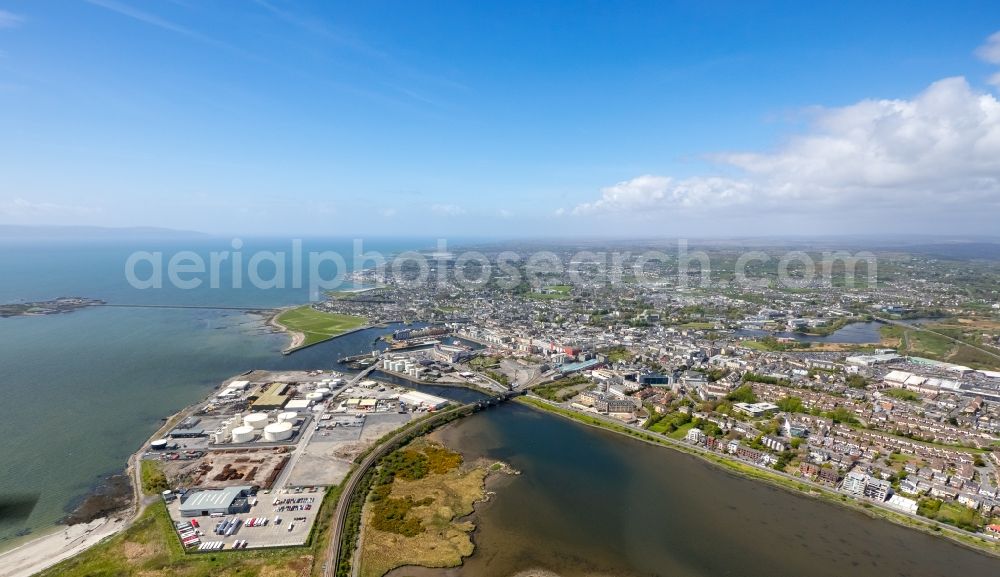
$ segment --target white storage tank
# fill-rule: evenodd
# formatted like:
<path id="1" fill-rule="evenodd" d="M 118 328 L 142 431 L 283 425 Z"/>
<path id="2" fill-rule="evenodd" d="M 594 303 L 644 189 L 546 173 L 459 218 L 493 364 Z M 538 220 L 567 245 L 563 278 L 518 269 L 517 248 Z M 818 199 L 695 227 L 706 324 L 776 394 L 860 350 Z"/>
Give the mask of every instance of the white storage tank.
<path id="1" fill-rule="evenodd" d="M 310 401 L 315 403 L 321 401 L 324 397 L 323 393 L 315 392 L 311 392 L 306 395 L 306 399 Z"/>
<path id="2" fill-rule="evenodd" d="M 331 393 L 331 389 L 327 387 L 320 387 L 315 390 L 316 393 L 321 394 L 325 396 L 329 395 Z"/>
<path id="3" fill-rule="evenodd" d="M 243 424 L 254 428 L 255 429 L 262 429 L 269 423 L 269 418 L 267 414 L 258 412 L 259 413 L 253 413 L 247 416 L 243 420 Z"/>
<path id="4" fill-rule="evenodd" d="M 294 423 L 297 419 L 298 413 L 294 411 L 287 411 L 279 414 L 277 418 L 277 422 L 289 422 Z"/>
<path id="5" fill-rule="evenodd" d="M 267 425 L 264 430 L 264 437 L 266 441 L 271 442 L 283 441 L 291 438 L 293 430 L 293 426 L 291 422 L 284 421 Z"/>
<path id="6" fill-rule="evenodd" d="M 232 429 L 232 443 L 246 443 L 252 441 L 256 436 L 256 430 L 253 426 L 246 425 Z"/>
<path id="7" fill-rule="evenodd" d="M 159 439 L 151 442 L 151 450 L 165 450 L 168 445 L 168 439 Z"/>

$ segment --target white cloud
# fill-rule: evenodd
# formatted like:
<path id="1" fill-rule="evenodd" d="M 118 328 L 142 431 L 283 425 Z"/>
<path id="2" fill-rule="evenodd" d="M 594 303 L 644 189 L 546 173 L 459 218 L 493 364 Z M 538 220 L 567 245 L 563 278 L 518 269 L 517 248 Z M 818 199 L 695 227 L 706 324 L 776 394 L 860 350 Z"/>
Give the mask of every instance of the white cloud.
<path id="1" fill-rule="evenodd" d="M 392 207 L 386 207 L 388 208 L 383 208 L 379 210 L 380 215 L 384 218 L 391 218 L 395 217 L 398 212 L 396 208 Z"/>
<path id="2" fill-rule="evenodd" d="M 579 205 L 573 209 L 573 214 L 587 214 L 606 210 L 615 211 L 640 211 L 657 210 L 670 207 L 681 208 L 689 208 L 737 204 L 745 202 L 749 199 L 752 187 L 749 183 L 718 177 L 699 177 L 677 180 L 669 177 L 652 175 L 644 175 L 604 188 L 600 199 Z"/>
<path id="3" fill-rule="evenodd" d="M 435 204 L 431 206 L 431 211 L 438 215 L 450 217 L 460 216 L 466 213 L 465 208 L 452 204 Z"/>
<path id="4" fill-rule="evenodd" d="M 976 55 L 984 61 L 994 64 L 1000 64 L 1000 30 L 990 36 L 985 43 L 976 50 Z"/>
<path id="5" fill-rule="evenodd" d="M 721 155 L 720 160 L 743 169 L 752 177 L 763 180 L 769 194 L 777 198 L 792 198 L 825 193 L 854 196 L 875 191 L 912 193 L 918 191 L 942 193 L 951 188 L 963 189 L 968 182 L 1000 177 L 1000 102 L 990 94 L 974 91 L 963 78 L 950 78 L 936 82 L 912 100 L 871 100 L 821 113 L 812 133 L 792 139 L 782 150 L 772 154 L 749 153 Z"/>
<path id="6" fill-rule="evenodd" d="M 1000 103 L 994 95 L 972 89 L 964 78 L 947 78 L 934 83 L 911 100 L 866 100 L 846 107 L 820 110 L 810 130 L 770 153 L 749 152 L 717 154 L 713 158 L 737 176 L 700 176 L 678 180 L 667 176 L 643 175 L 603 189 L 600 199 L 578 205 L 573 214 L 586 214 L 601 211 L 626 211 L 639 213 L 671 210 L 692 211 L 704 208 L 745 207 L 749 210 L 821 211 L 828 208 L 859 204 L 871 208 L 909 208 L 929 203 L 935 211 L 950 206 L 976 211 L 988 210 L 982 203 L 1000 205 Z"/>
<path id="7" fill-rule="evenodd" d="M 91 215 L 102 212 L 102 208 L 96 207 L 62 204 L 50 202 L 33 202 L 18 197 L 7 201 L 0 201 L 0 215 L 18 217 L 44 215 L 67 215 L 78 216 Z"/>
<path id="8" fill-rule="evenodd" d="M 499 209 L 498 212 L 498 216 L 505 219 L 511 218 L 515 215 L 514 214 L 513 212 L 507 209 Z"/>
<path id="9" fill-rule="evenodd" d="M 24 18 L 20 16 L 5 10 L 0 10 L 0 28 L 13 28 L 18 26 L 24 22 Z"/>

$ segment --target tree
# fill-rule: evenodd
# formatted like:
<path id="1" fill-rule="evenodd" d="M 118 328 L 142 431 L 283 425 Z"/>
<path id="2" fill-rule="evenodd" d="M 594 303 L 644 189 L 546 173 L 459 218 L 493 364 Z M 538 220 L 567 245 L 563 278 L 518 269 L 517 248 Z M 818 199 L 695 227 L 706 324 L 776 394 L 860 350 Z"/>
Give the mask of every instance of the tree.
<path id="1" fill-rule="evenodd" d="M 709 421 L 704 421 L 701 426 L 701 428 L 706 435 L 714 437 L 720 437 L 722 434 L 722 430 L 716 423 Z"/>
<path id="2" fill-rule="evenodd" d="M 781 411 L 792 413 L 799 413 L 804 412 L 804 407 L 801 398 L 794 396 L 788 396 L 779 400 L 776 404 Z"/>
<path id="3" fill-rule="evenodd" d="M 866 387 L 868 383 L 866 378 L 859 374 L 849 374 L 846 379 L 846 383 L 849 387 L 858 389 L 862 389 Z"/>
<path id="4" fill-rule="evenodd" d="M 727 395 L 727 400 L 735 402 L 752 403 L 757 402 L 757 398 L 751 386 L 749 385 L 742 385 Z"/>
<path id="5" fill-rule="evenodd" d="M 825 416 L 831 419 L 836 423 L 843 423 L 856 424 L 859 423 L 853 413 L 843 407 L 838 407 L 833 410 L 826 413 Z"/>

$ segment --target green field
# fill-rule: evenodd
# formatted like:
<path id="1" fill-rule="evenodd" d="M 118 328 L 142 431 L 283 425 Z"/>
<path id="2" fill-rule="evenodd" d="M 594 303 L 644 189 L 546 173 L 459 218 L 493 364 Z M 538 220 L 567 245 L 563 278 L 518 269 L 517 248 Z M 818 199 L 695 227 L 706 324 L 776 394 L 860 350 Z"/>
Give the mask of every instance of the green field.
<path id="1" fill-rule="evenodd" d="M 683 440 L 691 428 L 693 428 L 695 424 L 692 421 L 681 426 L 672 432 L 668 433 L 667 436 L 671 438 L 677 440 Z"/>
<path id="2" fill-rule="evenodd" d="M 905 389 L 897 388 L 891 388 L 883 391 L 883 393 L 894 398 L 902 400 L 916 401 L 920 400 L 920 396 L 913 392 Z"/>
<path id="3" fill-rule="evenodd" d="M 304 334 L 304 341 L 298 346 L 305 347 L 326 340 L 365 325 L 366 319 L 362 317 L 317 311 L 308 304 L 300 307 L 283 312 L 274 321 L 290 331 Z"/>
<path id="4" fill-rule="evenodd" d="M 910 350 L 915 354 L 928 356 L 932 358 L 946 358 L 954 345 L 951 341 L 940 335 L 923 331 L 912 331 L 908 334 Z"/>
<path id="5" fill-rule="evenodd" d="M 1000 367 L 1000 360 L 984 351 L 964 343 L 957 343 L 940 334 L 896 325 L 881 327 L 882 345 L 896 348 L 902 354 L 922 357 L 984 369 L 995 369 Z M 942 325 L 932 325 L 933 330 L 939 330 L 944 333 L 953 334 L 953 338 L 959 338 L 968 342 L 969 338 L 958 329 Z"/>

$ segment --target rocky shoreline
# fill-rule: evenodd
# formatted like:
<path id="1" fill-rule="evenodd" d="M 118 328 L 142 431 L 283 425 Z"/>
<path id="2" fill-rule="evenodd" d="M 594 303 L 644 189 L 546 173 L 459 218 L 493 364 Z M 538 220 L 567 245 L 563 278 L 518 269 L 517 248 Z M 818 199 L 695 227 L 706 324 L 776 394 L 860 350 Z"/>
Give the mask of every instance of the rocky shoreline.
<path id="1" fill-rule="evenodd" d="M 134 489 L 128 476 L 121 471 L 101 479 L 90 492 L 77 503 L 69 506 L 70 512 L 58 524 L 70 526 L 83 523 L 88 523 L 103 518 L 111 518 L 122 515 L 133 506 Z"/>

